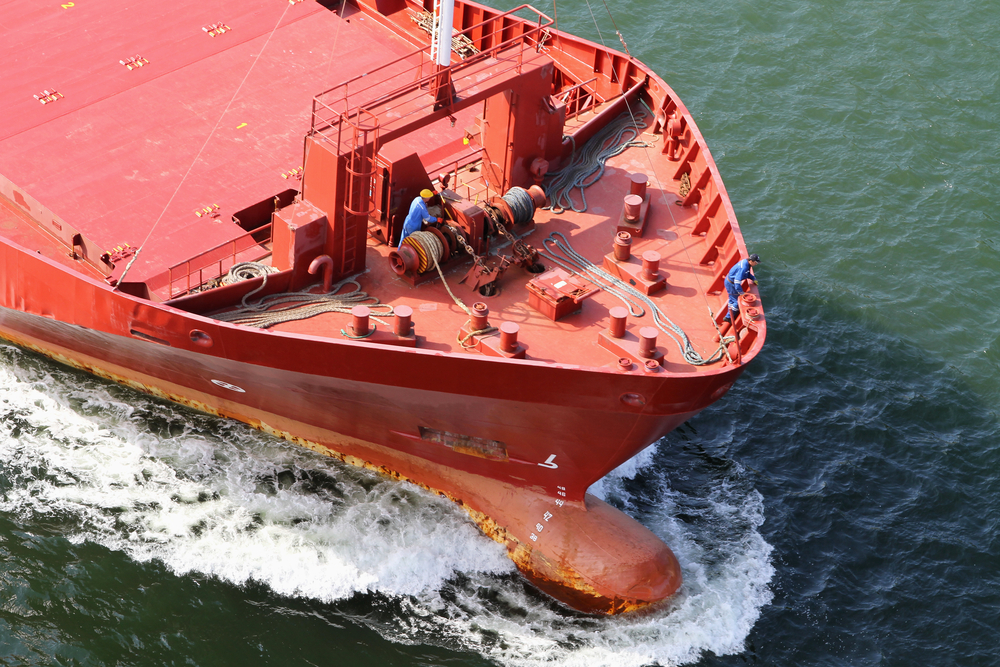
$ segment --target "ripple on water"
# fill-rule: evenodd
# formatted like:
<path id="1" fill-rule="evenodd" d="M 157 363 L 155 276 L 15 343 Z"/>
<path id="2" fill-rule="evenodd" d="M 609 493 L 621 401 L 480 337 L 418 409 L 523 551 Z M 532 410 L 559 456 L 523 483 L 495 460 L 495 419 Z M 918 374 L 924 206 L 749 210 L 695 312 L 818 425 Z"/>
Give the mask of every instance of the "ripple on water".
<path id="1" fill-rule="evenodd" d="M 675 445 L 656 445 L 599 483 L 592 489 L 645 523 L 675 549 L 684 571 L 685 586 L 667 610 L 626 618 L 595 618 L 572 612 L 537 592 L 518 577 L 501 547 L 483 536 L 459 509 L 436 496 L 286 444 L 240 425 L 193 413 L 50 365 L 6 346 L 0 380 L 0 431 L 13 446 L 0 450 L 4 484 L 0 512 L 53 530 L 81 547 L 97 545 L 150 565 L 161 563 L 178 577 L 207 576 L 238 586 L 262 584 L 278 595 L 363 608 L 356 620 L 395 642 L 418 642 L 475 651 L 505 664 L 643 665 L 688 663 L 706 651 L 722 654 L 742 651 L 743 641 L 770 596 L 770 549 L 757 530 L 763 519 L 760 495 L 739 468 L 697 453 L 663 454 Z"/>

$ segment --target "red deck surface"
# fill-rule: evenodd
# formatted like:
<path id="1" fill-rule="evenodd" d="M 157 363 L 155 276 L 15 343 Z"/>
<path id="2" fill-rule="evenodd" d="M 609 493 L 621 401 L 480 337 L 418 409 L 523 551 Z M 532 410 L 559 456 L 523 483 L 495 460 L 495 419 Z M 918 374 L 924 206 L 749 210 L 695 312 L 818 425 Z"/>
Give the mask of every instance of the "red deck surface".
<path id="1" fill-rule="evenodd" d="M 281 175 L 302 164 L 302 138 L 308 129 L 312 96 L 336 83 L 412 51 L 414 47 L 361 17 L 343 19 L 312 1 L 294 5 L 278 2 L 254 9 L 238 1 L 161 3 L 145 0 L 127 9 L 112 1 L 79 3 L 64 10 L 58 3 L 9 2 L 1 6 L 0 61 L 8 64 L 0 97 L 0 173 L 104 249 L 124 243 L 140 246 L 155 224 L 155 231 L 129 276 L 137 281 L 244 232 L 230 221 L 232 213 L 292 187 Z M 32 96 L 47 88 L 65 96 L 44 106 Z M 221 21 L 232 29 L 212 38 L 202 28 Z M 130 71 L 118 61 L 139 55 L 149 63 Z M 194 211 L 217 204 L 219 218 L 198 218 Z"/>
<path id="2" fill-rule="evenodd" d="M 253 7 L 238 1 L 162 3 L 144 0 L 127 9 L 110 0 L 74 4 L 4 3 L 0 38 L 0 62 L 13 63 L 0 95 L 0 173 L 104 250 L 125 243 L 144 247 L 127 278 L 135 283 L 163 273 L 168 267 L 245 233 L 231 218 L 234 213 L 298 184 L 282 176 L 302 164 L 303 138 L 309 128 L 314 95 L 413 52 L 414 45 L 351 8 L 344 17 L 313 2 L 271 4 Z M 536 212 L 537 230 L 524 240 L 543 250 L 543 238 L 558 230 L 597 265 L 612 246 L 608 218 L 617 218 L 630 173 L 649 174 L 652 203 L 647 232 L 631 248 L 635 257 L 650 249 L 660 253 L 670 288 L 656 298 L 665 313 L 684 328 L 699 352 L 708 357 L 717 347 L 712 314 L 721 309 L 726 297 L 704 294 L 715 269 L 696 260 L 705 252 L 705 239 L 689 234 L 698 210 L 675 205 L 677 183 L 665 175 L 674 167 L 657 149 L 632 148 L 610 161 L 603 179 L 586 191 L 589 207 L 585 214 Z M 531 276 L 515 267 L 504 277 L 501 294 L 488 300 L 494 325 L 503 320 L 517 322 L 530 359 L 588 366 L 614 366 L 619 356 L 596 343 L 610 308 L 623 304 L 605 291 L 586 301 L 581 313 L 553 323 L 528 306 L 524 285 Z M 420 347 L 461 353 L 456 334 L 468 318 L 436 280 L 413 289 L 388 269 L 388 247 L 369 242 L 368 270 L 360 279 L 364 288 L 385 303 L 412 305 Z M 479 108 L 458 112 L 456 124 L 443 120 L 399 140 L 420 153 L 432 176 L 463 150 L 462 137 Z M 64 248 L 24 222 L 23 212 L 0 206 L 0 225 L 10 239 L 71 265 Z M 278 326 L 283 331 L 337 337 L 350 318 L 334 314 Z M 659 342 L 667 370 L 686 373 L 698 370 L 680 360 L 676 346 L 661 334 Z M 469 263 L 449 272 L 450 287 L 469 305 L 481 297 L 458 283 Z M 483 191 L 477 173 L 452 186 L 465 196 Z M 130 71 L 118 61 L 138 55 L 149 63 Z M 45 90 L 64 96 L 44 106 L 32 96 Z M 230 30 L 212 37 L 203 28 L 224 23 Z M 630 320 L 630 331 L 653 324 L 648 317 Z M 196 211 L 217 205 L 217 217 L 197 217 Z"/>

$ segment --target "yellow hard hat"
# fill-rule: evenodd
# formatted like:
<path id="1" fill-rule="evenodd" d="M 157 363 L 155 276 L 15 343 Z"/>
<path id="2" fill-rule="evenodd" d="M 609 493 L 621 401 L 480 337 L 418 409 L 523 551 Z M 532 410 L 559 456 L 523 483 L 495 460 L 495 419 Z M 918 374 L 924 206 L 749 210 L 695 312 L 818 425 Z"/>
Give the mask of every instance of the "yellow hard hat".
<path id="1" fill-rule="evenodd" d="M 424 199 L 429 199 L 433 197 L 434 193 L 429 189 L 424 189 L 420 192 L 420 196 Z"/>

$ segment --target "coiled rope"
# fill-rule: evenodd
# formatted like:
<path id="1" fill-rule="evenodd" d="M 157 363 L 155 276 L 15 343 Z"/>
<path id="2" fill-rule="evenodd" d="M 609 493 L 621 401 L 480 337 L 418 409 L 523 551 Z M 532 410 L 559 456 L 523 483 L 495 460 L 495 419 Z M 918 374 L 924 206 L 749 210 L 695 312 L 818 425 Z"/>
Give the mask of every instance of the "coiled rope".
<path id="1" fill-rule="evenodd" d="M 707 359 L 694 349 L 687 334 L 662 313 L 656 304 L 649 297 L 618 278 L 610 274 L 575 251 L 561 232 L 553 232 L 542 242 L 549 252 L 541 254 L 547 259 L 557 264 L 572 274 L 584 276 L 624 302 L 634 317 L 642 317 L 645 313 L 644 305 L 648 308 L 657 327 L 666 334 L 677 344 L 682 356 L 687 363 L 698 366 L 713 363 L 728 355 L 727 344 L 736 340 L 734 337 L 725 337 L 720 340 L 718 349 Z"/>
<path id="2" fill-rule="evenodd" d="M 217 314 L 215 318 L 222 321 L 265 329 L 286 322 L 307 319 L 325 313 L 350 313 L 352 308 L 357 305 L 366 305 L 381 317 L 390 317 L 395 315 L 391 305 L 380 303 L 378 298 L 362 291 L 360 285 L 356 280 L 350 279 L 338 283 L 329 293 L 315 294 L 304 290 L 292 293 L 270 295 L 249 306 L 236 310 Z M 346 285 L 353 285 L 355 289 L 342 293 L 340 292 Z M 376 316 L 370 318 L 386 326 L 385 321 Z M 344 335 L 353 339 L 367 336 L 353 336 L 342 330 Z"/>
<path id="3" fill-rule="evenodd" d="M 278 271 L 277 268 L 257 262 L 243 262 L 234 265 L 225 276 L 219 280 L 219 285 L 223 286 L 233 284 L 254 278 L 263 277 L 261 285 L 248 293 L 242 299 L 241 304 L 244 308 L 253 309 L 247 303 L 249 297 L 261 291 L 265 288 L 267 281 L 267 276 Z"/>
<path id="4" fill-rule="evenodd" d="M 420 263 L 418 269 L 418 273 L 425 272 L 443 256 L 443 245 L 440 240 L 434 233 L 425 231 L 417 231 L 411 233 L 404 239 L 402 243 L 413 248 L 420 258 Z"/>
<path id="5" fill-rule="evenodd" d="M 630 147 L 647 147 L 652 144 L 637 140 L 645 126 L 646 111 L 640 109 L 634 118 L 630 112 L 622 113 L 596 134 L 578 152 L 575 147 L 569 164 L 557 171 L 548 173 L 546 177 L 551 179 L 546 190 L 551 204 L 545 208 L 557 213 L 569 210 L 581 213 L 586 211 L 587 205 L 584 190 L 600 179 L 605 170 L 607 160 L 621 153 Z M 571 196 L 576 188 L 580 190 L 581 206 L 579 209 Z"/>
<path id="6" fill-rule="evenodd" d="M 534 215 L 535 208 L 533 199 L 529 193 L 524 189 L 515 185 L 506 194 L 501 197 L 510 207 L 514 215 L 513 223 L 516 225 L 522 225 L 531 221 Z"/>

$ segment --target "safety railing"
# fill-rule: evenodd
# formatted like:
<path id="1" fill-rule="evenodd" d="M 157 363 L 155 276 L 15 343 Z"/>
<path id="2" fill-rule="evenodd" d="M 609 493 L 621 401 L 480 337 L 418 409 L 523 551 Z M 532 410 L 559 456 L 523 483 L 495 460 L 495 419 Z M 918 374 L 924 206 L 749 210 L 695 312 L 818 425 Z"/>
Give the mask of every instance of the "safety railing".
<path id="1" fill-rule="evenodd" d="M 392 124 L 404 123 L 409 115 L 425 113 L 421 108 L 400 113 L 410 94 L 421 89 L 433 90 L 442 80 L 442 74 L 430 60 L 428 46 L 344 82 L 315 96 L 313 100 L 311 134 L 320 134 L 343 148 L 352 150 L 353 146 L 341 146 L 340 127 L 341 120 L 379 106 L 379 118 L 390 119 Z M 512 71 L 520 73 L 527 49 L 541 50 L 548 38 L 552 20 L 529 5 L 521 6 L 485 20 L 456 33 L 469 38 L 479 52 L 451 65 L 445 70 L 450 76 L 450 82 L 456 84 L 455 93 L 461 98 L 463 90 L 458 84 L 463 71 L 489 63 L 491 76 L 499 76 Z M 536 14 L 537 20 L 533 22 L 513 15 L 520 11 Z M 326 133 L 331 130 L 337 133 L 336 137 Z M 383 133 L 389 125 L 382 123 Z"/>
<path id="2" fill-rule="evenodd" d="M 259 261 L 271 255 L 271 251 L 263 245 L 271 241 L 271 222 L 260 227 L 196 255 L 167 269 L 169 299 L 185 294 L 209 281 L 223 276 L 235 265 L 240 262 Z M 254 253 L 255 248 L 260 251 Z"/>
<path id="3" fill-rule="evenodd" d="M 597 94 L 590 86 L 596 82 L 598 78 L 594 77 L 586 81 L 574 85 L 559 92 L 558 94 L 559 98 L 566 106 L 566 119 L 568 120 L 578 116 L 586 111 L 594 108 L 600 103 L 604 101 L 598 98 Z"/>

